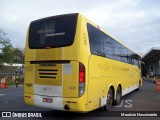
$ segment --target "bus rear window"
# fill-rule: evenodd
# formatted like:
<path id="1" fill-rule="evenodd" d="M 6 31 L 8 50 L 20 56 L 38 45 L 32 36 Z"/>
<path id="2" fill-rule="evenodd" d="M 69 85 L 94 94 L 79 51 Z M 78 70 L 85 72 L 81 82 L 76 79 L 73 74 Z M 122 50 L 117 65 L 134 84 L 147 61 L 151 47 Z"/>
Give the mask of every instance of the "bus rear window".
<path id="1" fill-rule="evenodd" d="M 69 15 L 65 15 L 55 16 L 38 20 L 31 22 L 29 32 L 29 48 L 34 49 L 51 48 L 60 47 L 69 46 L 73 44 L 74 39 L 76 30 L 77 18 L 78 14 L 67 14 Z"/>

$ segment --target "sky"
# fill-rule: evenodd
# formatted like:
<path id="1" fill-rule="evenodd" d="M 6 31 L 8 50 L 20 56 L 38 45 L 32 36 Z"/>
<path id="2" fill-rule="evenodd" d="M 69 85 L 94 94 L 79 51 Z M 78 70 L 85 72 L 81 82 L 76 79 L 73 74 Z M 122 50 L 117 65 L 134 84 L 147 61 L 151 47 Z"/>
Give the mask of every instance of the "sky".
<path id="1" fill-rule="evenodd" d="M 139 54 L 143 55 L 147 52 L 153 47 L 160 47 L 160 0 L 0 0 L 0 28 L 4 30 L 14 47 L 20 47 L 24 48 L 25 46 L 26 35 L 28 27 L 31 21 L 45 17 L 63 14 L 74 13 L 80 13 L 109 33 L 116 38 L 122 42 L 127 46 Z"/>

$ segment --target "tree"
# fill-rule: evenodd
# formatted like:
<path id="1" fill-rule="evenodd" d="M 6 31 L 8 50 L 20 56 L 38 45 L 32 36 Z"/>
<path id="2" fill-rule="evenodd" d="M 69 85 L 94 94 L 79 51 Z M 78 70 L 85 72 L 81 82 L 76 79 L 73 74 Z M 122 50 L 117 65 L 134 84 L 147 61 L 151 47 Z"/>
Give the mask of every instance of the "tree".
<path id="1" fill-rule="evenodd" d="M 2 30 L 4 29 L 0 29 L 0 62 L 4 62 L 10 64 L 15 63 L 19 63 L 23 64 L 24 62 L 24 49 L 22 48 L 14 48 L 11 43 L 10 40 L 6 37 L 6 33 Z"/>
<path id="2" fill-rule="evenodd" d="M 0 29 L 0 62 L 4 62 L 4 61 L 8 63 L 12 62 L 10 60 L 11 56 L 9 56 L 13 54 L 11 54 L 12 44 L 11 45 L 10 40 L 6 37 L 6 33 L 2 30 L 4 29 Z"/>
<path id="3" fill-rule="evenodd" d="M 14 56 L 14 63 L 17 63 L 24 64 L 24 49 L 22 48 L 14 48 L 13 52 Z"/>
<path id="4" fill-rule="evenodd" d="M 11 44 L 10 41 L 6 36 L 6 33 L 2 30 L 4 29 L 0 29 L 0 50 L 4 49 L 2 48 L 6 46 L 4 45 L 8 45 Z"/>
<path id="5" fill-rule="evenodd" d="M 9 45 L 5 45 L 2 49 L 2 54 L 1 52 L 2 56 L 2 61 L 8 63 L 8 64 L 12 64 L 14 61 L 14 59 L 13 48 L 11 44 L 7 44 Z"/>

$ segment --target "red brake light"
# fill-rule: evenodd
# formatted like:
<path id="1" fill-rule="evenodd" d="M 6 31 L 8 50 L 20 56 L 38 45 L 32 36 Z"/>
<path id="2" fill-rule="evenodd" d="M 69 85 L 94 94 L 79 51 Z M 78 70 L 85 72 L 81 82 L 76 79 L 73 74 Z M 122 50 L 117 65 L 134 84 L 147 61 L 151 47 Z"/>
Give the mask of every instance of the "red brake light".
<path id="1" fill-rule="evenodd" d="M 83 64 L 81 62 L 79 65 L 79 80 L 80 84 L 81 82 L 85 82 L 85 68 Z"/>
<path id="2" fill-rule="evenodd" d="M 84 82 L 84 78 L 80 77 L 79 80 L 80 84 L 82 82 Z"/>
<path id="3" fill-rule="evenodd" d="M 80 77 L 84 77 L 84 72 L 81 72 L 79 73 Z"/>

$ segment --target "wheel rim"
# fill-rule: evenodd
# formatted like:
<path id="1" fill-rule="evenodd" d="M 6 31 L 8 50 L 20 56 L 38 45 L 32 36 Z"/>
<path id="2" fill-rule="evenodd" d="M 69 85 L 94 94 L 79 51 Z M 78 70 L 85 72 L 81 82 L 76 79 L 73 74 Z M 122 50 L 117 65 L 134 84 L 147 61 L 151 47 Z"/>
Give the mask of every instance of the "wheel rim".
<path id="1" fill-rule="evenodd" d="M 112 91 L 110 90 L 107 96 L 107 105 L 110 105 L 111 107 L 113 100 Z"/>

